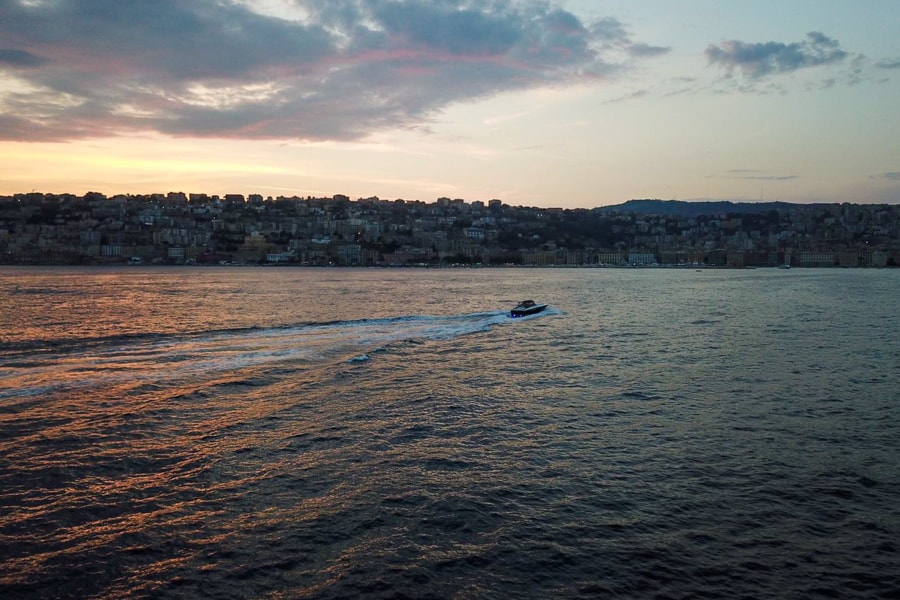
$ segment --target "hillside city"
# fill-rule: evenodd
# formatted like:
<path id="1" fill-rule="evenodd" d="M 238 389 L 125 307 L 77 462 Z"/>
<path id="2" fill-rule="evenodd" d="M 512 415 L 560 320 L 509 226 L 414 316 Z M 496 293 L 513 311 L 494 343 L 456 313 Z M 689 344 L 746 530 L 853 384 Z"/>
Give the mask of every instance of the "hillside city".
<path id="1" fill-rule="evenodd" d="M 32 193 L 0 196 L 0 263 L 10 265 L 203 264 L 224 265 L 271 264 L 322 266 L 436 266 L 459 265 L 592 266 L 851 267 L 891 267 L 900 265 L 900 205 L 815 204 L 811 205 L 775 203 L 756 205 L 752 211 L 720 210 L 709 214 L 653 214 L 652 206 L 673 208 L 670 202 L 643 201 L 651 212 L 640 212 L 625 205 L 587 209 L 514 207 L 497 200 L 468 202 L 461 199 L 439 198 L 434 203 L 336 195 L 331 198 L 188 194 L 180 193 L 110 196 L 90 191 L 83 195 Z"/>

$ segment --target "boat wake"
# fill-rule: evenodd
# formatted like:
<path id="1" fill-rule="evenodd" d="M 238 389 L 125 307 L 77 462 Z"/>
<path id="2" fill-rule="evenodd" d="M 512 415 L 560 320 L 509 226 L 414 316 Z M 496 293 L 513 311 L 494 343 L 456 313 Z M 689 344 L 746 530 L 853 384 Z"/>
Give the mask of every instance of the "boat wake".
<path id="1" fill-rule="evenodd" d="M 367 363 L 373 354 L 397 344 L 445 340 L 486 331 L 511 321 L 506 310 L 448 316 L 407 316 L 391 318 L 301 324 L 292 326 L 215 331 L 174 335 L 149 335 L 75 340 L 58 347 L 13 348 L 0 353 L 0 399 L 31 397 L 78 388 L 95 388 L 135 380 L 147 383 L 172 382 L 189 378 L 208 379 L 218 373 L 268 365 L 289 364 L 293 366 L 334 362 Z"/>

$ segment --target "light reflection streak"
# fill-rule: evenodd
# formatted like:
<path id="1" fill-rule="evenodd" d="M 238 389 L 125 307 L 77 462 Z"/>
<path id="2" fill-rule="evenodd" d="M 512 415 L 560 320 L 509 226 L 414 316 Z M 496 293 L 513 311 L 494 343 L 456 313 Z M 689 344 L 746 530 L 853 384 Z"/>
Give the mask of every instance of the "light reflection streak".
<path id="1" fill-rule="evenodd" d="M 110 344 L 64 354 L 45 356 L 25 367 L 9 366 L 22 359 L 0 359 L 0 400 L 53 394 L 88 388 L 105 388 L 132 385 L 189 379 L 204 379 L 211 373 L 219 373 L 248 367 L 295 361 L 320 361 L 361 351 L 376 350 L 395 343 L 423 339 L 447 339 L 485 330 L 508 320 L 504 312 L 495 312 L 451 317 L 416 317 L 207 334 L 195 337 L 136 340 L 127 345 Z"/>

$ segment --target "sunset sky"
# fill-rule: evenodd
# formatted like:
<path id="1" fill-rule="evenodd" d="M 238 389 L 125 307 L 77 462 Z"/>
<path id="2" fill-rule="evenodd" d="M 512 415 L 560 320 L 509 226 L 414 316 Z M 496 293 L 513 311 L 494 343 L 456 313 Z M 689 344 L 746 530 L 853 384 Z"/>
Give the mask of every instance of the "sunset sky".
<path id="1" fill-rule="evenodd" d="M 557 2 L 517 0 L 0 0 L 0 195 L 31 191 L 124 193 L 187 192 L 403 198 L 431 202 L 442 196 L 529 206 L 594 207 L 639 198 L 815 202 L 900 203 L 900 3 L 896 0 L 574 0 Z"/>

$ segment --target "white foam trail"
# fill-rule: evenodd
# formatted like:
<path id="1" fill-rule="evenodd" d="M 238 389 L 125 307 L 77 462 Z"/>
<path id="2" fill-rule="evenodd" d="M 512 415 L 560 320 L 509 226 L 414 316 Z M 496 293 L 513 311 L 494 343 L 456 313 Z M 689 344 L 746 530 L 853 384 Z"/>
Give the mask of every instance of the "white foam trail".
<path id="1" fill-rule="evenodd" d="M 204 378 L 210 374 L 249 367 L 295 361 L 352 360 L 358 362 L 369 359 L 370 353 L 397 343 L 412 341 L 447 340 L 488 330 L 513 321 L 505 310 L 452 316 L 415 316 L 252 330 L 217 332 L 196 336 L 181 336 L 96 345 L 84 350 L 55 355 L 43 355 L 33 366 L 22 368 L 6 367 L 0 357 L 0 400 L 45 394 L 60 390 L 100 387 L 130 381 L 156 383 L 187 378 Z"/>

